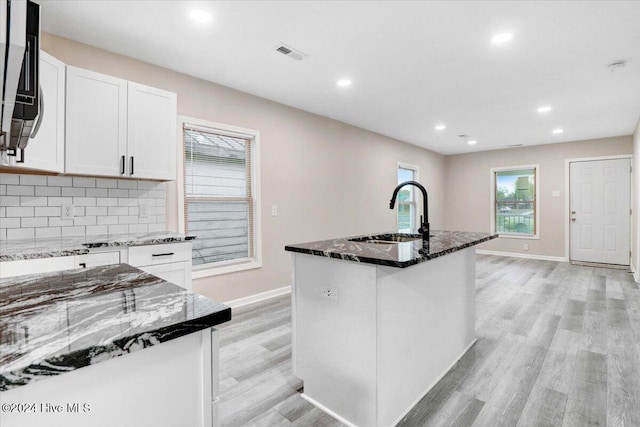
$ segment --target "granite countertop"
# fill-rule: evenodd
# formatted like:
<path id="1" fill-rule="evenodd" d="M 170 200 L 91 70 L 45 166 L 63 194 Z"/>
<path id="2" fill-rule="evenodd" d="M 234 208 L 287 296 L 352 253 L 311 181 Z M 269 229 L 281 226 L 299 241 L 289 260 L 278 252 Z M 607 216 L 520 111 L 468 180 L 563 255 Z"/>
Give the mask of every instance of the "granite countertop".
<path id="1" fill-rule="evenodd" d="M 231 320 L 231 308 L 125 264 L 25 276 L 0 280 L 0 391 L 4 391 L 55 375 L 61 374 L 168 341 Z"/>
<path id="2" fill-rule="evenodd" d="M 424 249 L 420 234 L 406 234 L 394 232 L 381 233 L 343 238 L 326 240 L 285 246 L 285 251 L 335 258 L 350 261 L 403 268 L 423 262 L 497 238 L 497 234 L 474 232 L 448 231 L 436 231 L 432 230 L 428 249 Z M 369 243 L 361 241 L 374 237 L 415 236 L 418 240 L 399 243 Z"/>
<path id="3" fill-rule="evenodd" d="M 195 239 L 195 237 L 172 232 L 152 232 L 154 233 L 120 234 L 87 236 L 37 239 L 0 240 L 0 261 L 11 261 L 88 254 L 90 248 L 130 246 L 169 243 Z"/>

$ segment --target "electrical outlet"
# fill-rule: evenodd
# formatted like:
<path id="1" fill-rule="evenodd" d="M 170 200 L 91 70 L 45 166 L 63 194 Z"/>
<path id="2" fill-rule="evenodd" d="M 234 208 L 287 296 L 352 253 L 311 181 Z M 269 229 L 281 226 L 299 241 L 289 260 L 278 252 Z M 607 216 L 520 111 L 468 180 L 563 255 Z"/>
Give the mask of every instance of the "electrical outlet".
<path id="1" fill-rule="evenodd" d="M 528 251 L 529 250 L 529 246 L 526 242 L 524 245 L 523 243 L 523 249 L 524 251 Z"/>
<path id="2" fill-rule="evenodd" d="M 321 287 L 321 292 L 322 296 L 337 302 L 339 299 L 339 295 L 338 288 L 327 287 L 323 287 L 322 289 Z"/>
<path id="3" fill-rule="evenodd" d="M 72 220 L 74 217 L 74 206 L 70 204 L 63 204 L 61 207 L 61 219 L 64 220 Z"/>
<path id="4" fill-rule="evenodd" d="M 149 214 L 149 208 L 147 204 L 142 203 L 140 204 L 139 205 L 139 217 L 142 218 L 148 218 Z"/>
<path id="5" fill-rule="evenodd" d="M 275 205 L 274 204 L 271 208 L 271 213 L 273 217 L 274 215 L 274 217 L 278 215 L 278 207 Z"/>

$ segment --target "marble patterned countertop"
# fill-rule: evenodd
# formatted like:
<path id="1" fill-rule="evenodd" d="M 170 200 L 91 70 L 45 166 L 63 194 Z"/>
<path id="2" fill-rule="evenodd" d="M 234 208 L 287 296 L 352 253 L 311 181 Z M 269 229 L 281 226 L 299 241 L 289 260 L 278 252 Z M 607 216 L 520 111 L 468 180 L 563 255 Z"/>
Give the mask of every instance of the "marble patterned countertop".
<path id="1" fill-rule="evenodd" d="M 162 343 L 231 320 L 231 308 L 125 264 L 25 276 L 0 280 L 0 391 L 4 391 L 55 375 L 61 374 Z"/>
<path id="2" fill-rule="evenodd" d="M 497 234 L 474 232 L 448 231 L 436 231 L 432 230 L 428 248 L 424 248 L 420 234 L 406 234 L 394 232 L 379 233 L 371 235 L 365 235 L 289 245 L 285 246 L 285 251 L 335 258 L 350 261 L 403 268 L 479 244 L 498 237 Z M 418 240 L 397 243 L 393 242 L 385 243 L 369 243 L 365 241 L 399 236 L 404 237 L 414 237 Z"/>
<path id="3" fill-rule="evenodd" d="M 172 232 L 156 232 L 152 233 L 120 234 L 38 239 L 0 240 L 0 262 L 66 256 L 80 255 L 89 253 L 90 248 L 144 245 L 177 242 L 194 239 L 195 237 Z"/>

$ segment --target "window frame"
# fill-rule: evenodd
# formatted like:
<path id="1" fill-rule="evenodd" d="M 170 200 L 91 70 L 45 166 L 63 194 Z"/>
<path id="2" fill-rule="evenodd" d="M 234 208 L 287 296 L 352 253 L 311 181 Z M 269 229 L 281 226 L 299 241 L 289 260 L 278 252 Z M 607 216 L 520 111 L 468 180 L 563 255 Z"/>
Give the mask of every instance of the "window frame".
<path id="1" fill-rule="evenodd" d="M 419 228 L 418 221 L 418 206 L 416 198 L 416 190 L 415 186 L 410 186 L 411 198 L 411 202 L 401 202 L 397 199 L 396 203 L 397 207 L 396 212 L 396 229 L 400 232 L 413 232 Z M 413 207 L 413 216 L 410 220 L 413 227 L 409 229 L 400 229 L 399 219 L 400 221 L 400 211 L 399 209 L 401 205 L 409 205 Z M 419 167 L 416 165 L 400 162 L 397 163 L 395 180 L 397 186 L 399 184 L 398 179 L 398 174 L 400 169 L 410 170 L 413 171 L 414 177 L 413 181 L 419 182 Z"/>
<path id="2" fill-rule="evenodd" d="M 491 232 L 498 234 L 500 238 L 524 239 L 531 240 L 539 240 L 541 227 L 540 220 L 540 169 L 539 164 L 500 167 L 494 167 L 490 168 L 490 210 Z M 534 169 L 535 198 L 534 209 L 535 211 L 534 220 L 535 234 L 510 233 L 498 232 L 496 229 L 496 173 L 515 170 L 522 170 L 525 169 Z"/>
<path id="3" fill-rule="evenodd" d="M 192 278 L 196 279 L 254 269 L 262 267 L 262 255 L 260 185 L 260 135 L 259 131 L 196 118 L 178 115 L 178 139 L 177 150 L 178 166 L 176 186 L 178 213 L 178 229 L 183 233 L 187 234 L 185 218 L 184 157 L 185 148 L 184 143 L 184 125 L 204 128 L 227 136 L 250 139 L 252 148 L 251 175 L 251 184 L 253 203 L 253 222 L 252 257 L 204 264 L 192 267 Z"/>

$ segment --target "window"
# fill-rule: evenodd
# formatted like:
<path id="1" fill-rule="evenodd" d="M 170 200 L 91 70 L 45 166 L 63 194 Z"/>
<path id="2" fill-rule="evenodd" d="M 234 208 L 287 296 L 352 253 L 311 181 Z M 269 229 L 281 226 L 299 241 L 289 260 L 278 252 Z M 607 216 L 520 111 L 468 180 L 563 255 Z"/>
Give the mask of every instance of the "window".
<path id="1" fill-rule="evenodd" d="M 418 228 L 416 218 L 416 211 L 415 186 L 405 186 L 398 192 L 397 199 L 397 227 L 400 232 L 409 232 Z M 417 176 L 418 170 L 417 166 L 403 164 L 399 164 L 398 167 L 397 176 L 398 184 L 411 180 L 416 181 L 418 180 Z"/>
<path id="2" fill-rule="evenodd" d="M 195 120 L 183 121 L 182 127 L 184 156 L 183 173 L 183 196 L 182 227 L 185 232 L 197 236 L 193 243 L 192 261 L 194 268 L 194 277 L 231 272 L 259 266 L 259 219 L 258 190 L 257 186 L 258 132 L 240 129 Z M 197 273 L 203 270 L 209 270 L 204 274 Z M 219 271 L 211 271 L 212 267 Z"/>
<path id="3" fill-rule="evenodd" d="M 492 168 L 492 229 L 503 237 L 539 238 L 539 214 L 538 191 L 538 166 L 519 166 L 521 167 L 497 168 Z"/>

